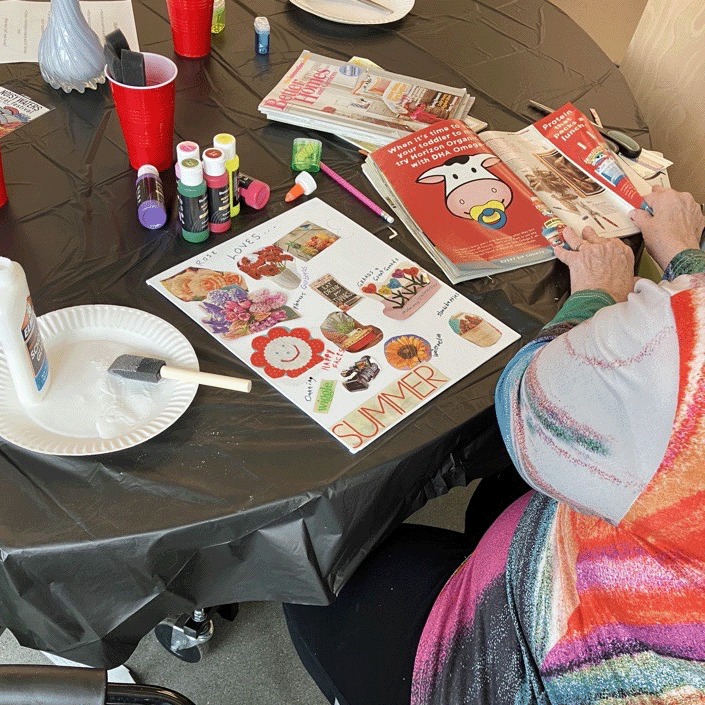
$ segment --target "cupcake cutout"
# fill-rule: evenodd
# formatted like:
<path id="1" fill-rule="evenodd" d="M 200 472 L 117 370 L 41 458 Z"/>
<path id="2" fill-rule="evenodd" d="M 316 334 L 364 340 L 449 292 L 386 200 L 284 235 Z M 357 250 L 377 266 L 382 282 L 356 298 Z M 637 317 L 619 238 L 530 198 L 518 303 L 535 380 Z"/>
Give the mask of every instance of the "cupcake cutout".
<path id="1" fill-rule="evenodd" d="M 488 347 L 496 343 L 501 337 L 501 332 L 486 320 L 476 315 L 467 313 L 456 313 L 450 318 L 449 323 L 451 329 L 463 338 L 481 347 Z"/>

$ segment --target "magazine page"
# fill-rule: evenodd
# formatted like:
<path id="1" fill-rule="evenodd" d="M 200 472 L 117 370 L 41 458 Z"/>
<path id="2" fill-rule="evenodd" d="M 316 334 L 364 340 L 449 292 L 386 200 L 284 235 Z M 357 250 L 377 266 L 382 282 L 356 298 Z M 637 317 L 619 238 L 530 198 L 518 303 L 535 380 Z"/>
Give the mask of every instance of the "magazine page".
<path id="1" fill-rule="evenodd" d="M 629 209 L 640 208 L 645 205 L 641 196 L 624 172 L 615 155 L 607 146 L 602 136 L 584 115 L 571 102 L 534 123 L 533 127 L 555 147 L 562 155 L 584 173 L 618 197 Z"/>
<path id="2" fill-rule="evenodd" d="M 388 72 L 381 69 L 323 57 L 305 50 L 294 65 L 259 105 L 259 110 L 272 119 L 278 119 L 278 115 L 288 113 L 310 121 L 317 120 L 326 125 L 346 129 L 357 129 L 368 133 L 386 136 L 392 139 L 446 119 L 466 115 L 472 100 L 464 88 L 454 88 Z"/>
<path id="3" fill-rule="evenodd" d="M 36 102 L 27 96 L 16 93 L 4 87 L 0 86 L 0 138 L 9 133 L 27 124 L 38 117 L 48 112 L 53 109 L 44 106 Z"/>
<path id="4" fill-rule="evenodd" d="M 372 153 L 369 158 L 384 175 L 396 198 L 403 203 L 411 218 L 440 251 L 459 269 L 488 269 L 502 271 L 553 258 L 551 244 L 561 244 L 563 224 L 529 188 L 486 145 L 481 138 L 460 121 L 454 120 L 430 126 L 408 138 L 396 141 Z"/>
<path id="5" fill-rule="evenodd" d="M 147 282 L 354 453 L 363 448 L 519 338 L 518 334 L 332 207 L 315 198 L 149 279 Z"/>
<path id="6" fill-rule="evenodd" d="M 483 132 L 482 139 L 537 196 L 567 225 L 580 234 L 585 226 L 592 226 L 601 237 L 624 237 L 639 232 L 628 216 L 631 207 L 626 207 L 621 199 L 579 169 L 561 153 L 532 125 L 516 133 L 496 132 Z"/>

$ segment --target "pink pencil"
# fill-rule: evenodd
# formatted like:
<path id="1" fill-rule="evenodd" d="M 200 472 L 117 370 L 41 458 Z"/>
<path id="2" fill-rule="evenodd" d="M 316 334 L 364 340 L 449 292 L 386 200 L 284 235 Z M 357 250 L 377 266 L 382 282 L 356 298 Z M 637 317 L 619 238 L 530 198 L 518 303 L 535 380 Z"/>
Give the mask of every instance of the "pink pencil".
<path id="1" fill-rule="evenodd" d="M 376 214 L 390 224 L 394 223 L 394 218 L 378 206 L 349 182 L 321 161 L 320 163 L 320 169 L 347 191 L 369 208 Z"/>

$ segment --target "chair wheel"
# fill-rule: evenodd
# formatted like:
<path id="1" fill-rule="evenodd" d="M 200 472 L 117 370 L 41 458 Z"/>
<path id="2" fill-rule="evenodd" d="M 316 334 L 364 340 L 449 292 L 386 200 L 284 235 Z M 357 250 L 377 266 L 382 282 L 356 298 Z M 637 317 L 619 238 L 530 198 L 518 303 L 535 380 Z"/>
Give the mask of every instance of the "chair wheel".
<path id="1" fill-rule="evenodd" d="M 208 650 L 208 643 L 214 632 L 213 622 L 209 619 L 203 625 L 203 630 L 196 635 L 185 632 L 182 624 L 182 620 L 166 619 L 155 627 L 155 635 L 159 643 L 169 652 L 184 662 L 193 663 L 198 663 L 204 658 Z"/>

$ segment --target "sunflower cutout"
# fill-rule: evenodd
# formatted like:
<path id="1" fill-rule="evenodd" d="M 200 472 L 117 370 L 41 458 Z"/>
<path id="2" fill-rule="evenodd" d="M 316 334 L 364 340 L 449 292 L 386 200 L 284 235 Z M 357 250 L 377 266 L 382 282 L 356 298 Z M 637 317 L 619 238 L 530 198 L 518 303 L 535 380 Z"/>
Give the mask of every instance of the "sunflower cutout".
<path id="1" fill-rule="evenodd" d="M 432 350 L 430 344 L 424 339 L 415 335 L 402 335 L 391 338 L 385 343 L 384 350 L 385 356 L 388 362 L 394 367 L 401 370 L 408 370 L 412 369 L 421 363 L 429 361 L 432 355 Z"/>
<path id="2" fill-rule="evenodd" d="M 264 374 L 271 378 L 289 377 L 294 379 L 323 361 L 322 353 L 325 347 L 324 343 L 320 339 L 312 338 L 309 331 L 304 328 L 296 328 L 290 331 L 282 327 L 277 327 L 269 330 L 267 335 L 257 337 L 253 340 L 252 345 L 255 351 L 250 358 L 252 364 L 257 367 L 262 367 Z"/>

